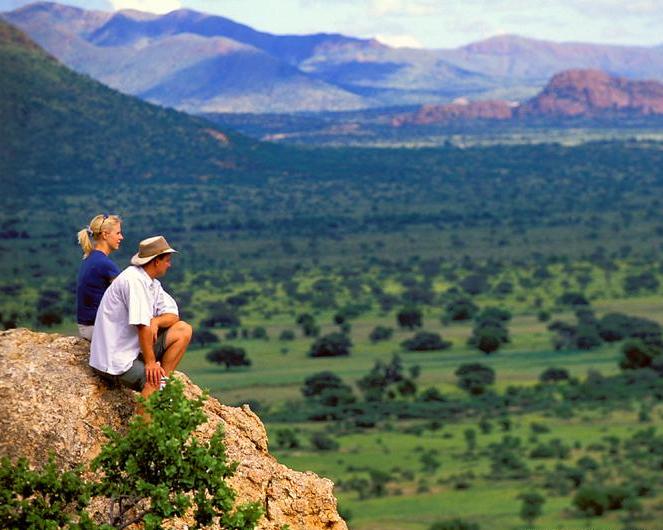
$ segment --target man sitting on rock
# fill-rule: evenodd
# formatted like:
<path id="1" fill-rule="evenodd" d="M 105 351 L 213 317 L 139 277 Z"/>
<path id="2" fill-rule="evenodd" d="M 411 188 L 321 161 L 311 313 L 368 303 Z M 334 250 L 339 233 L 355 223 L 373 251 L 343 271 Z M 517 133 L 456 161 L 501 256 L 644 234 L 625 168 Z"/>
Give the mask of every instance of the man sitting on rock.
<path id="1" fill-rule="evenodd" d="M 139 252 L 132 257 L 130 266 L 120 273 L 110 285 L 104 294 L 97 313 L 91 344 L 90 364 L 98 375 L 110 382 L 116 381 L 139 392 L 146 398 L 159 388 L 162 378 L 167 378 L 181 360 L 191 339 L 192 329 L 189 324 L 179 319 L 177 304 L 169 294 L 165 292 L 157 278 L 163 277 L 171 266 L 172 253 L 176 253 L 163 236 L 156 236 L 140 241 Z"/>

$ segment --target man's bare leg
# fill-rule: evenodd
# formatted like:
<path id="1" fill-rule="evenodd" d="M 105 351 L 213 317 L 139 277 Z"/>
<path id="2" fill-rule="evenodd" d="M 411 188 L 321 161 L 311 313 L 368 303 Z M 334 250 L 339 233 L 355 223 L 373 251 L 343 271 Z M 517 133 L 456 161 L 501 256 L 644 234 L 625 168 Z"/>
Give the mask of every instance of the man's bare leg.
<path id="1" fill-rule="evenodd" d="M 162 367 L 168 377 L 175 370 L 184 355 L 192 337 L 192 327 L 187 322 L 179 321 L 169 328 L 166 337 L 165 351 L 160 361 Z"/>
<path id="2" fill-rule="evenodd" d="M 166 336 L 165 351 L 161 359 L 160 364 L 168 377 L 176 369 L 184 354 L 188 346 L 192 336 L 192 326 L 183 321 L 178 321 L 169 328 Z M 160 388 L 147 382 L 140 394 L 146 399 L 152 394 Z M 143 414 L 143 411 L 139 411 L 138 414 Z"/>

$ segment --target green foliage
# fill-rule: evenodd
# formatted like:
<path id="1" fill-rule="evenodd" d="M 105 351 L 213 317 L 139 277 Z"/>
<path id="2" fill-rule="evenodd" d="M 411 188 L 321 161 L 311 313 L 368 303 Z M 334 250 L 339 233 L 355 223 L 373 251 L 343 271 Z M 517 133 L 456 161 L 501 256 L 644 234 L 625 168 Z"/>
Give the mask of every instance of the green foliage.
<path id="1" fill-rule="evenodd" d="M 76 523 L 80 525 L 81 530 L 96 528 L 90 521 L 85 509 L 89 504 L 92 487 L 81 476 L 82 472 L 79 468 L 64 472 L 60 471 L 52 455 L 42 470 L 31 470 L 26 459 L 20 459 L 14 466 L 8 458 L 3 457 L 0 463 L 0 527 L 7 529 L 35 530 L 42 529 L 55 529 Z"/>
<path id="2" fill-rule="evenodd" d="M 163 391 L 154 393 L 144 404 L 149 420 L 144 415 L 132 418 L 128 431 L 124 434 L 106 429 L 108 441 L 90 467 L 103 476 L 94 492 L 111 499 L 110 523 L 121 528 L 131 520 L 143 520 L 146 529 L 159 529 L 163 520 L 182 515 L 192 507 L 196 525 L 203 527 L 211 524 L 214 518 L 218 516 L 221 528 L 236 529 L 253 528 L 262 514 L 259 504 L 247 504 L 234 508 L 235 494 L 226 481 L 234 472 L 237 465 L 226 462 L 222 430 L 218 430 L 207 443 L 200 442 L 192 435 L 196 428 L 206 420 L 202 407 L 205 399 L 204 395 L 194 400 L 184 398 L 182 383 L 172 378 Z"/>
<path id="3" fill-rule="evenodd" d="M 399 356 L 394 355 L 389 363 L 385 363 L 381 361 L 377 361 L 369 373 L 357 381 L 357 386 L 363 394 L 366 401 L 371 402 L 380 402 L 384 400 L 392 400 L 399 396 L 403 397 L 408 396 L 413 396 L 416 392 L 416 385 L 414 381 L 415 377 L 408 377 L 404 372 L 402 362 Z"/>
<path id="4" fill-rule="evenodd" d="M 482 293 L 488 290 L 489 286 L 488 281 L 486 276 L 482 274 L 470 274 L 463 279 L 459 284 L 468 294 L 473 295 L 477 295 Z"/>
<path id="5" fill-rule="evenodd" d="M 225 364 L 227 371 L 231 367 L 246 366 L 250 366 L 252 363 L 248 357 L 244 348 L 229 345 L 225 345 L 206 353 L 206 359 L 210 362 L 218 364 Z"/>
<path id="6" fill-rule="evenodd" d="M 643 291 L 648 292 L 655 292 L 658 290 L 660 283 L 654 274 L 650 271 L 646 271 L 639 274 L 635 274 L 629 275 L 624 278 L 624 291 L 628 294 L 635 294 Z"/>
<path id="7" fill-rule="evenodd" d="M 191 344 L 197 345 L 201 347 L 205 347 L 206 345 L 219 342 L 218 336 L 210 330 L 204 328 L 202 329 L 194 330 L 191 340 Z"/>
<path id="8" fill-rule="evenodd" d="M 324 451 L 337 451 L 340 445 L 335 439 L 328 435 L 320 432 L 316 432 L 311 435 L 311 443 L 313 447 L 317 450 Z"/>
<path id="9" fill-rule="evenodd" d="M 626 342 L 621 349 L 622 357 L 620 361 L 620 367 L 624 370 L 635 370 L 652 366 L 655 360 L 662 356 L 663 350 L 659 345 L 651 345 L 640 339 L 634 339 Z"/>
<path id="10" fill-rule="evenodd" d="M 580 293 L 574 292 L 566 292 L 557 299 L 557 304 L 565 306 L 589 306 L 589 303 L 585 296 Z"/>
<path id="11" fill-rule="evenodd" d="M 315 320 L 313 316 L 307 313 L 303 313 L 297 317 L 296 322 L 301 328 L 303 333 L 306 337 L 316 337 L 319 335 L 320 329 Z"/>
<path id="12" fill-rule="evenodd" d="M 479 363 L 464 363 L 455 371 L 458 381 L 458 386 L 462 389 L 466 391 L 471 395 L 478 395 L 482 394 L 486 391 L 486 387 L 493 384 L 495 380 L 495 372 L 492 368 Z"/>
<path id="13" fill-rule="evenodd" d="M 350 355 L 352 343 L 349 337 L 342 333 L 331 333 L 318 338 L 312 345 L 309 351 L 309 356 L 314 357 L 327 357 L 346 356 Z"/>
<path id="14" fill-rule="evenodd" d="M 455 298 L 447 303 L 444 308 L 444 319 L 452 321 L 463 321 L 472 319 L 479 309 L 477 305 L 472 302 L 472 300 L 464 298 Z"/>
<path id="15" fill-rule="evenodd" d="M 196 428 L 206 420 L 202 407 L 206 395 L 190 401 L 184 397 L 182 383 L 172 378 L 164 389 L 143 402 L 147 416 L 134 416 L 124 434 L 105 428 L 108 441 L 91 464 L 91 470 L 96 472 L 94 479 L 84 479 L 80 468 L 64 472 L 59 470 L 53 456 L 42 470 L 31 470 L 25 460 L 20 460 L 14 465 L 5 457 L 0 464 L 0 524 L 2 528 L 28 530 L 68 528 L 79 530 L 124 528 L 134 523 L 142 523 L 147 530 L 159 530 L 165 520 L 182 516 L 192 508 L 196 528 L 207 527 L 217 520 L 220 527 L 229 530 L 248 530 L 254 528 L 263 511 L 258 503 L 235 506 L 235 493 L 225 481 L 234 474 L 236 464 L 226 464 L 222 430 L 218 430 L 208 442 L 200 442 L 192 435 Z M 110 505 L 107 524 L 99 525 L 91 520 L 86 510 L 91 496 L 108 498 Z"/>
<path id="16" fill-rule="evenodd" d="M 369 339 L 374 343 L 388 340 L 392 337 L 393 333 L 393 329 L 389 327 L 383 326 L 377 326 L 370 332 Z"/>
<path id="17" fill-rule="evenodd" d="M 350 404 L 356 401 L 354 394 L 351 387 L 343 382 L 342 379 L 332 372 L 325 371 L 313 374 L 305 379 L 304 385 L 301 389 L 302 394 L 306 397 L 323 406 L 334 407 Z"/>
<path id="18" fill-rule="evenodd" d="M 281 332 L 279 336 L 279 341 L 290 341 L 295 340 L 295 334 L 292 330 L 286 329 Z"/>
<path id="19" fill-rule="evenodd" d="M 502 344 L 509 342 L 509 336 L 508 331 L 501 321 L 477 321 L 473 329 L 472 335 L 468 340 L 468 345 L 472 345 L 484 353 L 489 354 L 498 350 Z"/>
<path id="20" fill-rule="evenodd" d="M 602 339 L 607 342 L 613 342 L 622 340 L 626 338 L 639 338 L 648 342 L 652 343 L 661 341 L 662 328 L 657 322 L 647 319 L 627 315 L 620 313 L 608 313 L 601 318 L 599 322 L 599 333 Z"/>
<path id="21" fill-rule="evenodd" d="M 218 140 L 225 135 L 209 122 L 123 95 L 85 76 L 69 70 L 24 37 L 24 44 L 13 38 L 11 42 L 0 41 L 0 69 L 3 73 L 0 89 L 0 113 L 3 117 L 1 135 L 5 140 L 0 148 L 0 172 L 5 175 L 77 176 L 83 179 L 95 174 L 95 182 L 107 178 L 132 179 L 181 175 L 199 176 L 206 175 L 220 176 L 229 173 L 230 168 L 243 157 L 226 142 Z M 241 144 L 254 143 L 237 135 L 226 136 Z M 53 141 L 53 131 L 57 131 L 57 142 Z M 7 28 L 7 22 L 1 21 L 2 27 Z"/>
<path id="22" fill-rule="evenodd" d="M 543 504 L 545 503 L 545 498 L 541 495 L 535 492 L 521 493 L 518 497 L 522 502 L 520 513 L 521 519 L 531 526 L 537 518 L 541 516 Z"/>
<path id="23" fill-rule="evenodd" d="M 280 429 L 275 432 L 276 436 L 276 446 L 283 449 L 292 449 L 299 448 L 301 444 L 299 438 L 294 430 L 290 429 Z"/>
<path id="24" fill-rule="evenodd" d="M 499 479 L 522 479 L 527 478 L 530 474 L 530 470 L 521 455 L 522 448 L 520 439 L 506 434 L 501 441 L 489 445 L 492 477 Z"/>
<path id="25" fill-rule="evenodd" d="M 570 378 L 568 370 L 564 368 L 550 367 L 545 370 L 539 375 L 539 381 L 543 383 L 554 383 L 567 380 Z"/>
<path id="26" fill-rule="evenodd" d="M 451 342 L 443 340 L 441 336 L 437 333 L 421 331 L 416 334 L 412 337 L 403 341 L 400 345 L 405 349 L 411 351 L 437 351 L 447 349 L 453 346 Z"/>
<path id="27" fill-rule="evenodd" d="M 423 316 L 421 310 L 415 307 L 407 307 L 402 309 L 397 313 L 396 317 L 398 325 L 402 328 L 411 329 L 417 328 L 422 326 L 422 320 Z"/>

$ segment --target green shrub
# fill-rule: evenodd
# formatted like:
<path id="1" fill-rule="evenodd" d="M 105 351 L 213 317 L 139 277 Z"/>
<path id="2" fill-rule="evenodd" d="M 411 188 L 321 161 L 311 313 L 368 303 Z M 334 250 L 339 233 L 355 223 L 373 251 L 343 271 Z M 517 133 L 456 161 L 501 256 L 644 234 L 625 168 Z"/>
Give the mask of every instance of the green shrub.
<path id="1" fill-rule="evenodd" d="M 173 378 L 164 389 L 143 400 L 146 416 L 134 416 L 124 434 L 108 429 L 103 430 L 109 440 L 91 464 L 92 479 L 82 479 L 81 469 L 64 472 L 58 471 L 53 459 L 40 471 L 30 471 L 24 459 L 13 465 L 5 457 L 0 464 L 0 495 L 3 500 L 0 510 L 0 528 L 46 529 L 67 527 L 88 530 L 127 527 L 131 522 L 142 523 L 147 530 L 160 528 L 163 521 L 191 512 L 198 527 L 209 527 L 216 519 L 221 529 L 253 529 L 263 512 L 258 502 L 234 507 L 235 493 L 225 481 L 235 473 L 236 464 L 226 462 L 221 428 L 206 442 L 200 442 L 192 433 L 207 420 L 202 408 L 206 395 L 190 401 L 185 398 L 182 383 Z M 92 491 L 96 497 L 105 497 L 111 502 L 107 525 L 99 525 L 92 521 L 86 510 Z"/>

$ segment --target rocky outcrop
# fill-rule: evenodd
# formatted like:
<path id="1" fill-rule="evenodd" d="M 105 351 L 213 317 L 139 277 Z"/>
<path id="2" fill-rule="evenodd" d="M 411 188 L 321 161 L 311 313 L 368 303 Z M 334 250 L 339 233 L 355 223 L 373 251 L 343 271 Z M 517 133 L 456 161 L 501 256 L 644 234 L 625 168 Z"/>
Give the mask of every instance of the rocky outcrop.
<path id="1" fill-rule="evenodd" d="M 500 100 L 471 102 L 463 99 L 447 105 L 424 105 L 413 113 L 399 115 L 392 119 L 391 126 L 443 124 L 455 121 L 529 119 L 551 118 L 558 119 L 579 117 L 598 118 L 609 118 L 623 116 L 650 116 L 663 114 L 663 83 L 655 81 L 640 81 L 611 76 L 603 71 L 587 69 L 575 69 L 565 71 L 555 75 L 538 95 L 519 105 L 511 102 Z"/>
<path id="2" fill-rule="evenodd" d="M 613 113 L 631 113 L 641 115 L 663 114 L 663 84 L 656 81 L 637 81 L 619 77 L 613 77 L 600 70 L 575 69 L 562 72 L 554 76 L 541 93 L 519 107 L 518 112 L 519 116 L 553 116 L 557 117 L 598 116 Z"/>
<path id="3" fill-rule="evenodd" d="M 425 105 L 412 114 L 406 114 L 395 117 L 392 121 L 393 126 L 398 127 L 405 125 L 423 125 L 448 122 L 456 120 L 474 120 L 478 119 L 493 120 L 506 120 L 512 118 L 515 103 L 499 100 L 471 102 L 463 99 L 452 103 L 444 105 Z"/>
<path id="4" fill-rule="evenodd" d="M 98 453 L 105 440 L 101 428 L 107 424 L 121 431 L 133 413 L 134 395 L 127 389 L 110 389 L 93 375 L 87 364 L 89 344 L 81 339 L 20 329 L 0 332 L 0 455 L 15 458 L 24 456 L 36 467 L 46 462 L 50 453 L 54 452 L 60 465 L 66 468 L 89 461 Z M 239 502 L 260 501 L 267 510 L 258 527 L 265 530 L 276 530 L 287 524 L 292 530 L 344 530 L 348 528 L 338 514 L 332 482 L 309 472 L 305 473 L 294 471 L 278 463 L 268 452 L 268 440 L 263 424 L 247 405 L 239 408 L 225 406 L 210 397 L 203 406 L 208 420 L 196 433 L 201 439 L 208 440 L 221 422 L 224 427 L 228 460 L 240 462 L 236 473 L 230 482 L 237 492 Z M 185 385 L 185 392 L 190 397 L 201 395 L 201 390 L 182 373 L 176 373 Z M 184 528 L 184 522 L 176 522 L 173 528 Z"/>

